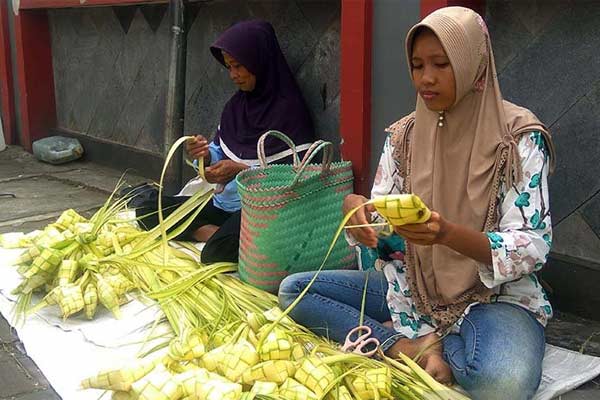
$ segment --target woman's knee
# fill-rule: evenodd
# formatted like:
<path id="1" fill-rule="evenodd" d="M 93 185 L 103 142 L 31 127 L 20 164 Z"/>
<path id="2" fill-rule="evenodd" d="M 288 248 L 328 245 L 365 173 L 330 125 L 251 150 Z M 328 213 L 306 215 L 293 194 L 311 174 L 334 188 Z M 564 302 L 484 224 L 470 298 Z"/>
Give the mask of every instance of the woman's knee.
<path id="1" fill-rule="evenodd" d="M 513 400 L 528 399 L 532 398 L 536 391 L 539 385 L 541 377 L 541 368 L 529 367 L 517 363 L 512 367 L 504 370 L 493 368 L 478 370 L 467 368 L 466 374 L 458 377 L 455 375 L 456 380 L 463 388 L 467 390 L 471 397 L 476 400 L 504 400 L 509 399 Z"/>
<path id="2" fill-rule="evenodd" d="M 278 292 L 278 297 L 280 308 L 284 309 L 288 307 L 299 295 L 302 290 L 306 287 L 306 282 L 312 277 L 312 273 L 297 273 L 288 276 L 285 278 L 283 280 L 280 284 Z"/>
<path id="3" fill-rule="evenodd" d="M 544 351 L 544 341 L 543 328 L 523 310 L 506 304 L 488 304 L 474 307 L 464 320 L 461 326 L 460 335 L 450 335 L 444 340 L 445 356 L 451 360 L 450 364 L 457 382 L 467 390 L 474 399 L 527 399 L 533 397 L 541 379 L 542 362 Z"/>

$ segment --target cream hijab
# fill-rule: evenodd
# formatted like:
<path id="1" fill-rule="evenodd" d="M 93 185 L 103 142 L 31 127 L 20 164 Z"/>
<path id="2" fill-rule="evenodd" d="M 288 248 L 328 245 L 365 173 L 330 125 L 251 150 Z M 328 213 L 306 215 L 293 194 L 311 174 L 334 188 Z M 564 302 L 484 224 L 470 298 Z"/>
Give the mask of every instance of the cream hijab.
<path id="1" fill-rule="evenodd" d="M 491 231 L 497 227 L 496 197 L 502 179 L 510 186 L 521 178 L 521 165 L 516 145 L 520 137 L 525 132 L 540 131 L 544 135 L 553 160 L 553 146 L 546 128 L 531 112 L 503 100 L 499 88 L 489 35 L 483 19 L 471 9 L 460 7 L 447 7 L 434 12 L 410 30 L 406 39 L 407 60 L 411 60 L 411 52 L 415 31 L 420 27 L 427 27 L 436 34 L 450 60 L 456 81 L 456 100 L 453 106 L 445 111 L 443 127 L 438 127 L 439 113 L 427 109 L 420 96 L 417 100 L 412 131 L 399 146 L 405 150 L 407 161 L 405 190 L 415 192 L 431 208 L 450 221 L 462 224 L 478 231 Z M 442 245 L 426 246 L 409 245 L 407 255 L 408 279 L 417 308 L 422 312 L 431 315 L 442 329 L 454 323 L 472 302 L 488 302 L 492 293 L 479 279 L 477 262 Z"/>

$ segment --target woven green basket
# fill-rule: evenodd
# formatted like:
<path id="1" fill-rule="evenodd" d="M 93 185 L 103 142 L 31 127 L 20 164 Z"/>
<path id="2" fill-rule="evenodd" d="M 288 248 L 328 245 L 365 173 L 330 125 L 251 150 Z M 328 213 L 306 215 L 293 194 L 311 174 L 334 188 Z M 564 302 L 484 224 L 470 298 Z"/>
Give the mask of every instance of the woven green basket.
<path id="1" fill-rule="evenodd" d="M 287 136 L 277 131 L 270 131 L 261 136 L 257 146 L 261 167 L 244 171 L 237 176 L 238 189 L 242 202 L 242 214 L 240 238 L 239 273 L 242 280 L 252 285 L 271 292 L 276 292 L 282 279 L 292 273 L 315 270 L 320 266 L 342 217 L 342 199 L 353 190 L 353 176 L 350 162 L 332 162 L 332 143 L 319 140 L 307 150 L 304 160 L 299 161 L 294 144 Z M 290 165 L 277 164 L 267 165 L 264 150 L 265 138 L 270 135 L 275 136 L 287 143 L 293 151 L 294 163 Z M 326 265 L 325 269 L 340 269 L 351 268 L 355 265 L 354 252 L 344 240 L 338 240 Z M 323 157 L 322 164 L 310 164 L 314 157 L 322 151 Z"/>

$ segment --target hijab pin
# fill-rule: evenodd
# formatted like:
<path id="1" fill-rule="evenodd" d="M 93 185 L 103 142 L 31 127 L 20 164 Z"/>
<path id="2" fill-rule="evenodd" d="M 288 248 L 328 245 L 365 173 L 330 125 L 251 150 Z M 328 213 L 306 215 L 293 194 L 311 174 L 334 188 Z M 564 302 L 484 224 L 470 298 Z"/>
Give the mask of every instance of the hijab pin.
<path id="1" fill-rule="evenodd" d="M 438 123 L 437 122 L 438 127 L 442 127 L 444 126 L 445 112 L 446 111 L 439 111 L 438 114 L 439 114 Z"/>

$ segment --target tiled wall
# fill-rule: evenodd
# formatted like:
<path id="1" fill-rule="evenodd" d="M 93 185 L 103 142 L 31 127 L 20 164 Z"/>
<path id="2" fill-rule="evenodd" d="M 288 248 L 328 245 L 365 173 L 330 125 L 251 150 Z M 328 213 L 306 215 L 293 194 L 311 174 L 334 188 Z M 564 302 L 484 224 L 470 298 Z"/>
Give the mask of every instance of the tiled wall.
<path id="1" fill-rule="evenodd" d="M 553 252 L 575 258 L 584 264 L 588 261 L 594 264 L 600 263 L 600 33 L 598 22 L 600 18 L 600 2 L 583 0 L 509 0 L 488 0 L 486 14 L 496 58 L 501 88 L 506 99 L 531 109 L 549 127 L 554 138 L 558 154 L 556 171 L 550 181 L 551 202 L 554 227 Z"/>
<path id="2" fill-rule="evenodd" d="M 137 6 L 50 10 L 58 123 L 60 127 L 156 153 L 161 153 L 168 62 L 170 21 L 166 5 Z M 218 124 L 222 107 L 235 90 L 225 69 L 213 59 L 208 48 L 218 35 L 236 21 L 260 17 L 273 24 L 285 55 L 296 77 L 314 117 L 318 137 L 339 142 L 339 60 L 340 0 L 249 1 L 219 0 L 206 3 L 190 3 L 188 18 L 190 23 L 188 36 L 185 133 L 200 133 L 211 135 Z"/>

